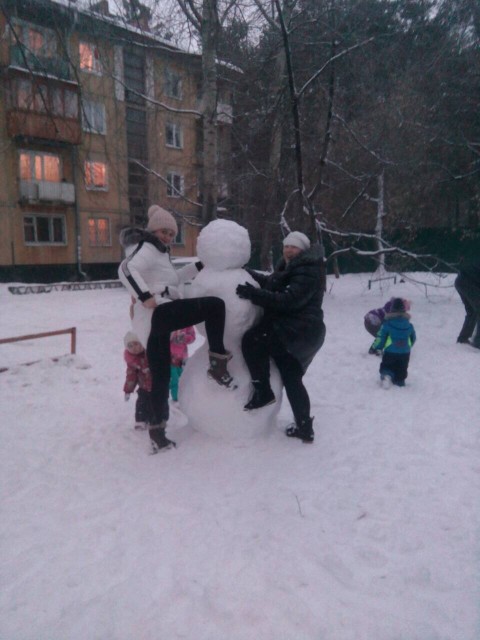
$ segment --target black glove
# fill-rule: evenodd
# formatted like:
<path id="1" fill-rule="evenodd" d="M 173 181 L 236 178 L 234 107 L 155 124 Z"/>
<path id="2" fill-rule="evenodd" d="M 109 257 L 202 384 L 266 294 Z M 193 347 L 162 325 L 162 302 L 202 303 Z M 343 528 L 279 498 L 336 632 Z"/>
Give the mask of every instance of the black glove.
<path id="1" fill-rule="evenodd" d="M 236 289 L 236 293 L 239 297 L 243 299 L 252 300 L 252 299 L 257 288 L 251 284 L 247 282 L 243 284 L 238 285 Z"/>

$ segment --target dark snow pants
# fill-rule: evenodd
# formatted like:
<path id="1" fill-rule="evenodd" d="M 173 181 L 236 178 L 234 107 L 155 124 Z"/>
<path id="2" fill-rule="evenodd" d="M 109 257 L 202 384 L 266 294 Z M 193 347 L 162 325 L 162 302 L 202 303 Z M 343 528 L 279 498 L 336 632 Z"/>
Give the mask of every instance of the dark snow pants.
<path id="1" fill-rule="evenodd" d="M 302 380 L 304 372 L 300 363 L 294 356 L 287 351 L 270 326 L 261 322 L 261 323 L 250 329 L 245 333 L 242 339 L 242 352 L 252 380 L 269 383 L 270 373 L 270 357 L 273 359 L 280 373 L 283 384 L 294 415 L 295 421 L 297 425 L 310 418 L 310 399 Z"/>
<path id="2" fill-rule="evenodd" d="M 410 356 L 410 353 L 390 353 L 385 351 L 383 354 L 382 361 L 380 365 L 380 375 L 387 375 L 391 376 L 393 384 L 400 386 L 404 386 L 408 373 L 408 368 Z"/>
<path id="3" fill-rule="evenodd" d="M 455 281 L 455 287 L 464 305 L 466 313 L 463 325 L 457 340 L 459 342 L 467 342 L 476 328 L 476 331 L 473 343 L 480 348 L 480 287 L 470 279 L 460 274 Z"/>
<path id="4" fill-rule="evenodd" d="M 170 378 L 170 332 L 204 322 L 210 351 L 221 354 L 225 353 L 223 338 L 225 319 L 225 305 L 222 299 L 215 297 L 200 297 L 196 298 L 177 300 L 159 305 L 154 310 L 152 318 L 151 330 L 147 345 L 147 357 L 152 377 L 151 405 L 152 409 L 152 424 L 157 424 L 169 418 L 169 407 L 168 402 Z"/>
<path id="5" fill-rule="evenodd" d="M 138 388 L 137 392 L 137 396 L 135 408 L 135 418 L 136 422 L 140 422 L 151 423 L 151 413 L 152 415 L 151 405 L 150 392 L 142 388 Z"/>

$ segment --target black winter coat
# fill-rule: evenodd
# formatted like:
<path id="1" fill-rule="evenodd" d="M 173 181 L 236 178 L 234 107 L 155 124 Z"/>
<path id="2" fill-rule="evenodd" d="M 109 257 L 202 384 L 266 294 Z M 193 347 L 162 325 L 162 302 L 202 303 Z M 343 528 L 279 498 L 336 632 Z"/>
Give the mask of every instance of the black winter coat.
<path id="1" fill-rule="evenodd" d="M 282 257 L 273 273 L 268 276 L 248 269 L 249 274 L 254 278 L 261 288 L 251 292 L 251 302 L 264 308 L 264 322 L 271 327 L 288 352 L 300 362 L 305 371 L 324 342 L 325 332 L 322 307 L 323 293 L 321 270 L 321 258 L 319 246 L 315 245 L 308 250 L 301 253 L 287 264 Z"/>

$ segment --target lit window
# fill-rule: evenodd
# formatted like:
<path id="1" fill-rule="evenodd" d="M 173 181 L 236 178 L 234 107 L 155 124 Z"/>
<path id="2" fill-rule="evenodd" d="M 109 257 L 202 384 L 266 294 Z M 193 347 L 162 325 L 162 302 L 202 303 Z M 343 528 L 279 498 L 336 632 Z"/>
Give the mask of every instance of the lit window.
<path id="1" fill-rule="evenodd" d="M 82 121 L 83 130 L 91 133 L 104 134 L 106 133 L 106 125 L 105 108 L 104 103 L 87 100 L 83 100 Z"/>
<path id="2" fill-rule="evenodd" d="M 32 215 L 30 216 L 24 216 L 23 220 L 24 224 L 24 240 L 26 244 L 66 244 L 65 216 Z"/>
<path id="3" fill-rule="evenodd" d="M 111 246 L 110 226 L 110 222 L 108 218 L 88 218 L 88 225 L 89 245 L 93 247 L 104 247 Z"/>
<path id="4" fill-rule="evenodd" d="M 79 47 L 79 53 L 80 69 L 84 71 L 97 74 L 101 74 L 102 70 L 102 67 L 100 59 L 99 50 L 97 46 L 93 44 L 84 42 L 80 42 Z"/>
<path id="5" fill-rule="evenodd" d="M 61 178 L 61 170 L 60 157 L 56 155 L 36 152 L 26 152 L 20 152 L 19 162 L 20 174 L 21 180 L 30 181 L 39 181 L 60 182 Z"/>
<path id="6" fill-rule="evenodd" d="M 85 185 L 88 190 L 107 190 L 108 186 L 107 181 L 107 168 L 105 163 L 96 161 L 86 161 L 84 166 L 85 174 Z"/>
<path id="7" fill-rule="evenodd" d="M 184 193 L 184 180 L 182 175 L 170 171 L 167 175 L 167 196 L 172 197 L 181 197 Z"/>
<path id="8" fill-rule="evenodd" d="M 183 146 L 183 134 L 181 126 L 175 123 L 166 123 L 166 145 L 172 147 L 181 149 Z"/>
<path id="9" fill-rule="evenodd" d="M 164 90 L 166 95 L 178 99 L 182 99 L 182 80 L 180 75 L 166 68 L 164 79 Z"/>

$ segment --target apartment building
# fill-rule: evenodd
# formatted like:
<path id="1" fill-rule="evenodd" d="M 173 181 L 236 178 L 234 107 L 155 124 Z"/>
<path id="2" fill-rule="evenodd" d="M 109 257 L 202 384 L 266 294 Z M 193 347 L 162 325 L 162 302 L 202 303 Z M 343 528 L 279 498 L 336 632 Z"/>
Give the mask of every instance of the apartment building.
<path id="1" fill-rule="evenodd" d="M 0 281 L 44 282 L 87 277 L 93 279 L 114 277 L 123 253 L 118 241 L 119 230 L 130 224 L 144 225 L 149 204 L 157 203 L 174 213 L 180 226 L 172 253 L 178 256 L 193 256 L 200 227 L 202 151 L 201 120 L 197 114 L 201 88 L 201 61 L 198 55 L 186 53 L 148 31 L 146 24 L 130 24 L 109 14 L 107 1 L 85 8 L 74 2 L 55 0 L 5 0 L 0 22 Z M 219 194 L 228 203 L 232 72 L 225 69 L 219 86 L 218 127 L 220 175 Z"/>

